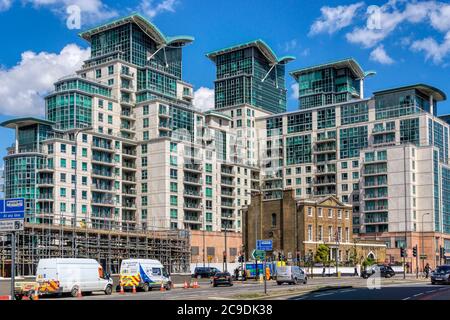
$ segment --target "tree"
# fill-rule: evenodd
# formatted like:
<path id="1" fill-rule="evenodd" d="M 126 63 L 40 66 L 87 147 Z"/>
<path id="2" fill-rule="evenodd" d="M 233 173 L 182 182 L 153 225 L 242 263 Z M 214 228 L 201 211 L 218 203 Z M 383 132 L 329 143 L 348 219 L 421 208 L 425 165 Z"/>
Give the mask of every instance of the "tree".
<path id="1" fill-rule="evenodd" d="M 350 252 L 349 259 L 352 264 L 356 266 L 358 263 L 358 257 L 357 255 L 356 242 Z"/>
<path id="2" fill-rule="evenodd" d="M 321 263 L 324 265 L 326 265 L 329 261 L 329 257 L 330 249 L 327 245 L 323 244 L 320 244 L 317 249 L 315 256 L 315 260 L 317 263 Z"/>

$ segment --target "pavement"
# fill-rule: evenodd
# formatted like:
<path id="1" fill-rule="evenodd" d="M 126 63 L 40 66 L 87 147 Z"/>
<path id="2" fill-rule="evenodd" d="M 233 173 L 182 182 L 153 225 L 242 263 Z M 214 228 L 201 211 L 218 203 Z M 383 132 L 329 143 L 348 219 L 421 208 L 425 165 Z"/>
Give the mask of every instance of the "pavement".
<path id="1" fill-rule="evenodd" d="M 397 277 L 389 279 L 380 279 L 379 289 L 369 289 L 372 285 L 364 279 L 357 277 L 345 277 L 341 278 L 333 277 L 317 277 L 308 280 L 308 284 L 290 285 L 277 285 L 275 281 L 267 281 L 267 294 L 264 293 L 264 284 L 254 280 L 243 281 L 235 281 L 233 287 L 212 287 L 208 279 L 203 279 L 199 281 L 200 288 L 194 288 L 184 289 L 180 287 L 167 291 L 152 290 L 154 291 L 133 293 L 129 292 L 122 294 L 115 292 L 109 297 L 100 292 L 78 298 L 74 298 L 66 296 L 60 297 L 40 297 L 41 300 L 141 300 L 365 300 L 369 299 L 390 300 L 450 300 L 450 286 L 431 285 L 428 279 L 421 279 Z"/>

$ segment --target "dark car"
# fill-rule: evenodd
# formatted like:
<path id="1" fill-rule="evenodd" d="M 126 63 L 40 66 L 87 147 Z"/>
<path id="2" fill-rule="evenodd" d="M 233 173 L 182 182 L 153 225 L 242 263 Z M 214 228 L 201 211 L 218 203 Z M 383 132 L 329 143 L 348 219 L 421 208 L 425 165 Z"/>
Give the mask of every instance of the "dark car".
<path id="1" fill-rule="evenodd" d="M 380 277 L 389 278 L 393 277 L 395 275 L 395 271 L 392 268 L 392 267 L 385 265 L 375 265 L 377 266 L 372 266 L 369 270 L 365 270 L 361 272 L 361 277 L 363 277 L 365 279 L 369 278 L 371 276 L 377 272 L 377 268 L 380 275 Z"/>
<path id="2" fill-rule="evenodd" d="M 196 267 L 194 271 L 193 277 L 196 278 L 209 278 L 213 276 L 217 273 L 221 271 L 216 268 L 212 267 Z"/>
<path id="3" fill-rule="evenodd" d="M 232 280 L 231 274 L 228 272 L 219 272 L 214 275 L 212 279 L 212 283 L 213 287 L 217 287 L 219 285 L 226 285 L 231 286 L 233 285 Z"/>
<path id="4" fill-rule="evenodd" d="M 435 271 L 431 273 L 431 284 L 441 283 L 446 284 L 450 284 L 450 265 L 441 265 L 443 266 L 438 266 Z"/>

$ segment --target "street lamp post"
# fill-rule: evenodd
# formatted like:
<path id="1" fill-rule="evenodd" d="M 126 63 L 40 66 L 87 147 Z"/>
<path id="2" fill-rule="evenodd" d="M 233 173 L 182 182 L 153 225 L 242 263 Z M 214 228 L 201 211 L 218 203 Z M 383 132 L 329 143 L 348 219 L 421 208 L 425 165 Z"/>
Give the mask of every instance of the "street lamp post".
<path id="1" fill-rule="evenodd" d="M 424 262 L 425 260 L 423 256 L 424 256 L 424 251 L 425 253 L 424 246 L 424 234 L 423 236 L 424 230 L 424 216 L 431 214 L 428 212 L 426 213 L 424 213 L 421 218 L 421 225 L 422 229 L 421 231 L 421 257 L 420 257 L 422 260 L 422 272 L 424 272 Z"/>
<path id="2" fill-rule="evenodd" d="M 202 233 L 203 243 L 202 247 L 203 251 L 202 257 L 203 255 L 203 267 L 205 267 L 205 255 L 206 251 L 205 244 L 205 234 L 206 224 L 204 208 L 203 204 L 199 205 L 201 206 L 203 218 L 203 231 Z"/>

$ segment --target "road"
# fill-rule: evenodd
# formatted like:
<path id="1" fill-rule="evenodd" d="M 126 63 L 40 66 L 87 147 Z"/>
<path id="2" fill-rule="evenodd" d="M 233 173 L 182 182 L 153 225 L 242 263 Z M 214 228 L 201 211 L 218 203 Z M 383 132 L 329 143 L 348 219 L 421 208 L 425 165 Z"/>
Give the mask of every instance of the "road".
<path id="1" fill-rule="evenodd" d="M 313 291 L 305 294 L 289 297 L 288 300 L 450 300 L 450 286 L 442 285 L 432 285 L 428 283 L 415 283 L 411 284 L 396 284 L 387 286 L 383 286 L 379 289 L 357 288 L 350 288 L 337 290 L 323 291 Z"/>
<path id="2" fill-rule="evenodd" d="M 417 280 L 412 278 L 404 280 L 400 278 L 381 279 L 380 289 L 367 289 L 367 279 L 349 277 L 343 278 L 319 278 L 309 279 L 308 284 L 304 285 L 283 285 L 279 286 L 273 281 L 267 282 L 267 295 L 264 294 L 264 286 L 257 281 L 235 282 L 232 287 L 212 287 L 207 280 L 199 281 L 200 288 L 194 289 L 176 288 L 172 290 L 162 292 L 158 290 L 147 292 L 139 292 L 135 294 L 128 292 L 122 294 L 114 292 L 111 296 L 107 296 L 102 293 L 96 293 L 78 298 L 66 297 L 46 297 L 40 299 L 71 300 L 75 299 L 86 300 L 230 300 L 265 299 L 288 300 L 363 300 L 367 299 L 416 300 L 438 299 L 450 300 L 450 286 L 431 285 L 428 280 Z"/>

